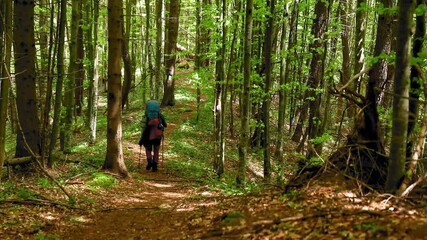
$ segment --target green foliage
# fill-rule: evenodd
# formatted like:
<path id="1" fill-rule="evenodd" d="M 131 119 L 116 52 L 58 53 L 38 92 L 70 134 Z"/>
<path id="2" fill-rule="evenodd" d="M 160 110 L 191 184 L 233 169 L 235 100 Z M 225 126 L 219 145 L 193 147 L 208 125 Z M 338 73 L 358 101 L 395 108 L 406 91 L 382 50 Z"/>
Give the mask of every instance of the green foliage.
<path id="1" fill-rule="evenodd" d="M 51 181 L 50 183 L 49 179 L 45 178 L 39 178 L 37 181 L 39 186 L 42 187 L 48 187 L 52 186 Z"/>
<path id="2" fill-rule="evenodd" d="M 12 182 L 2 182 L 0 186 L 0 200 L 3 200 L 8 198 L 13 194 L 15 186 Z"/>
<path id="3" fill-rule="evenodd" d="M 94 187 L 106 188 L 107 189 L 112 188 L 116 183 L 116 179 L 113 177 L 107 174 L 103 173 L 93 173 L 91 177 L 93 178 L 92 180 L 86 183 L 88 185 Z"/>
<path id="4" fill-rule="evenodd" d="M 372 232 L 370 233 L 375 234 L 383 230 L 375 223 L 371 222 L 362 222 L 355 227 L 360 230 Z"/>
<path id="5" fill-rule="evenodd" d="M 35 198 L 35 196 L 36 194 L 31 191 L 30 190 L 23 187 L 19 187 L 15 192 L 15 194 L 16 194 L 18 198 L 25 199 L 30 199 Z"/>
<path id="6" fill-rule="evenodd" d="M 42 232 L 38 232 L 34 238 L 36 240 L 60 240 L 61 238 L 59 236 L 50 234 L 46 234 Z"/>
<path id="7" fill-rule="evenodd" d="M 310 142 L 314 145 L 316 145 L 324 143 L 332 139 L 332 137 L 329 133 L 326 133 L 322 134 L 322 135 L 312 139 L 310 139 Z"/>

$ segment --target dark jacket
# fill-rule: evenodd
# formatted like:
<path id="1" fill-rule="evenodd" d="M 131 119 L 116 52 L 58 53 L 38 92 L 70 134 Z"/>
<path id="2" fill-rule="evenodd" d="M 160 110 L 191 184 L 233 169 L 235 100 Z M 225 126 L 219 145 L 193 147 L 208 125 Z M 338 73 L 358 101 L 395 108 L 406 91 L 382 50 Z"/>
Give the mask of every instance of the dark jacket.
<path id="1" fill-rule="evenodd" d="M 160 143 L 161 139 L 150 140 L 150 136 L 151 128 L 157 126 L 152 126 L 148 125 L 148 123 L 147 119 L 143 119 L 145 120 L 145 123 L 142 124 L 143 128 L 143 129 L 139 143 L 140 146 L 145 145 L 143 146 L 154 145 L 160 145 Z M 157 127 L 163 131 L 166 126 L 167 128 L 167 124 L 164 116 L 160 113 L 159 114 L 160 125 Z"/>

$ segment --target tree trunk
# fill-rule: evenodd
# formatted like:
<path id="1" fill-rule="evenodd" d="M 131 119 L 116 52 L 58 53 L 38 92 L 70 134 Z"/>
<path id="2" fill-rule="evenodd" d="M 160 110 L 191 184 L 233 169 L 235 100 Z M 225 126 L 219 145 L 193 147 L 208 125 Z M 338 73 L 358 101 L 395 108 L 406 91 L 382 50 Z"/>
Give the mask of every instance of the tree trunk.
<path id="1" fill-rule="evenodd" d="M 262 120 L 264 125 L 264 142 L 263 146 L 264 168 L 264 177 L 267 182 L 271 179 L 270 140 L 270 117 L 271 95 L 270 91 L 272 83 L 272 71 L 273 67 L 272 58 L 273 45 L 273 37 L 275 14 L 275 8 L 276 0 L 267 0 L 267 6 L 269 9 L 269 13 L 267 19 L 267 24 L 265 32 L 264 47 L 264 63 L 265 75 L 264 98 L 262 106 L 263 108 L 262 112 L 263 112 Z"/>
<path id="2" fill-rule="evenodd" d="M 154 66 L 153 67 L 152 57 L 153 53 L 152 48 L 151 31 L 152 33 L 151 25 L 151 21 L 150 21 L 152 17 L 150 0 L 145 0 L 146 19 L 145 24 L 145 37 L 144 42 L 145 46 L 146 62 L 145 64 L 141 64 L 148 70 L 149 78 L 149 82 L 148 80 L 150 90 L 149 92 L 150 94 L 154 94 L 153 87 L 155 86 L 156 82 L 155 83 L 156 77 L 156 70 Z M 146 82 L 146 78 L 143 78 L 142 83 L 143 81 L 143 97 L 144 101 L 146 100 L 147 86 Z M 155 51 L 160 50 L 159 59 L 160 61 L 161 50 L 161 48 L 160 48 Z M 159 61 L 159 65 L 156 65 L 156 67 L 161 66 L 160 62 Z M 157 3 L 158 2 L 163 2 L 160 0 L 155 2 Z M 161 18 L 155 21 L 159 20 L 161 24 Z M 158 99 L 158 97 L 156 98 L 151 98 L 154 99 Z M 150 98 L 152 97 L 154 96 L 150 96 Z"/>
<path id="3" fill-rule="evenodd" d="M 69 48 L 70 54 L 70 58 L 68 70 L 68 77 L 66 80 L 66 86 L 64 94 L 64 100 L 63 104 L 65 108 L 65 114 L 62 121 L 64 126 L 61 129 L 61 148 L 65 153 L 69 153 L 71 151 L 72 139 L 74 129 L 73 124 L 75 105 L 74 98 L 75 100 L 75 92 L 77 74 L 78 50 L 78 38 L 80 15 L 79 10 L 79 4 L 80 0 L 72 0 L 72 11 L 70 31 Z"/>
<path id="4" fill-rule="evenodd" d="M 411 66 L 410 81 L 409 104 L 409 113 L 407 139 L 408 139 L 407 150 L 407 154 L 408 160 L 412 155 L 414 140 L 411 136 L 413 132 L 418 118 L 419 110 L 419 103 L 420 93 L 422 92 L 421 87 L 422 80 L 420 77 L 420 72 L 417 68 L 417 66 Z M 417 15 L 416 20 L 414 39 L 413 43 L 412 56 L 418 60 L 420 58 L 419 54 L 422 53 L 423 49 L 424 37 L 426 32 L 425 27 L 425 14 L 420 14 L 422 15 Z M 417 5 L 422 5 L 426 1 L 422 0 L 417 0 Z"/>
<path id="5" fill-rule="evenodd" d="M 279 98 L 278 120 L 277 131 L 277 136 L 276 151 L 275 155 L 280 166 L 281 170 L 283 166 L 283 162 L 284 158 L 283 159 L 284 149 L 284 137 L 285 125 L 287 101 L 286 80 L 286 70 L 287 62 L 285 57 L 282 57 L 280 63 L 279 88 L 278 92 Z M 287 26 L 288 22 L 285 20 L 282 23 L 280 45 L 280 50 L 281 52 L 286 50 L 286 40 Z M 286 8 L 283 14 L 283 19 L 287 18 L 288 12 Z"/>
<path id="6" fill-rule="evenodd" d="M 87 21 L 88 27 L 86 35 L 87 37 L 87 57 L 90 62 L 90 66 L 88 69 L 88 77 L 89 81 L 88 94 L 88 112 L 87 110 L 88 118 L 88 124 L 90 131 L 90 143 L 94 144 L 96 140 L 96 131 L 97 123 L 96 125 L 97 114 L 98 92 L 99 75 L 98 64 L 98 53 L 97 49 L 98 39 L 98 30 L 99 8 L 99 0 L 95 0 L 93 4 L 90 2 L 86 2 Z"/>
<path id="7" fill-rule="evenodd" d="M 236 180 L 237 184 L 241 186 L 245 184 L 246 180 L 247 151 L 249 137 L 249 132 L 250 98 L 251 74 L 251 58 L 252 46 L 251 48 L 252 40 L 253 14 L 253 0 L 247 0 L 246 4 L 245 23 L 245 32 L 243 56 L 243 81 L 241 97 L 241 104 L 240 108 L 241 120 L 241 127 L 239 143 L 238 150 L 239 154 L 238 171 Z"/>
<path id="8" fill-rule="evenodd" d="M 153 99 L 159 99 L 160 95 L 160 87 L 163 81 L 162 80 L 162 66 L 161 59 L 162 59 L 163 39 L 162 35 L 163 31 L 162 19 L 163 7 L 163 0 L 156 0 L 155 16 L 156 22 L 156 35 L 155 68 L 155 83 L 150 86 L 150 98 Z"/>
<path id="9" fill-rule="evenodd" d="M 1 169 L 5 160 L 6 129 L 6 124 L 7 114 L 9 102 L 9 94 L 11 82 L 10 67 L 11 56 L 12 40 L 12 1 L 3 1 L 0 5 L 0 11 L 3 15 L 0 19 L 0 38 L 4 40 L 1 42 L 0 47 L 1 56 L 0 61 L 4 63 L 0 67 L 0 131 L 0 169 Z"/>
<path id="10" fill-rule="evenodd" d="M 350 82 L 351 74 L 351 55 L 350 42 L 351 26 L 351 22 L 349 18 L 349 12 L 350 4 L 348 0 L 341 0 L 339 4 L 340 19 L 341 25 L 341 33 L 342 51 L 342 55 L 341 74 L 340 81 L 337 86 L 340 87 L 346 85 L 349 80 Z M 341 123 L 344 109 L 343 108 L 343 97 L 338 95 L 337 104 L 336 123 Z M 348 102 L 347 104 L 348 106 L 353 103 Z M 363 11 L 362 9 L 357 11 Z M 339 139 L 342 136 L 338 136 Z"/>
<path id="11" fill-rule="evenodd" d="M 180 7 L 180 0 L 170 0 L 168 7 L 168 16 L 166 24 L 165 55 L 165 64 L 166 74 L 164 82 L 164 92 L 162 101 L 161 106 L 175 106 L 175 79 L 174 81 L 175 70 L 176 54 L 175 56 L 177 42 L 179 21 Z"/>
<path id="12" fill-rule="evenodd" d="M 58 42 L 57 57 L 57 66 L 56 64 L 57 72 L 57 78 L 55 96 L 54 108 L 54 112 L 50 142 L 49 147 L 48 162 L 48 166 L 53 166 L 54 161 L 53 157 L 53 153 L 56 143 L 59 131 L 62 100 L 62 94 L 64 74 L 64 62 L 65 40 L 65 32 L 66 18 L 67 12 L 66 0 L 60 0 L 60 6 L 59 13 L 60 17 L 59 21 L 57 42 Z"/>
<path id="13" fill-rule="evenodd" d="M 16 81 L 16 98 L 19 127 L 17 136 L 15 157 L 20 157 L 36 155 L 40 155 L 40 137 L 39 120 L 37 110 L 36 80 L 35 65 L 36 56 L 35 51 L 34 26 L 34 2 L 29 2 L 22 0 L 16 0 L 14 3 L 14 30 L 13 34 L 14 38 L 15 72 L 17 73 L 15 77 Z"/>
<path id="14" fill-rule="evenodd" d="M 226 93 L 225 76 L 225 48 L 227 35 L 225 21 L 226 7 L 226 3 L 218 0 L 216 4 L 218 8 L 218 12 L 220 15 L 217 20 L 218 22 L 217 26 L 218 26 L 217 32 L 221 34 L 221 41 L 217 49 L 216 55 L 215 78 L 215 91 L 214 114 L 214 168 L 216 171 L 216 175 L 221 176 L 224 172 L 224 160 L 225 156 L 224 135 L 224 116 L 225 112 L 224 110 Z"/>
<path id="15" fill-rule="evenodd" d="M 392 133 L 390 147 L 390 157 L 386 185 L 386 192 L 393 193 L 397 190 L 403 179 L 405 174 L 406 153 L 407 133 L 408 130 L 409 94 L 410 60 L 411 54 L 410 55 L 412 19 L 414 10 L 414 0 L 408 1 L 399 1 L 399 12 L 397 41 L 396 56 L 396 69 L 394 81 L 394 88 L 392 124 Z"/>
<path id="16" fill-rule="evenodd" d="M 122 12 L 122 0 L 109 0 L 108 3 L 108 79 L 108 95 L 107 118 L 107 148 L 105 161 L 102 169 L 107 169 L 124 177 L 128 177 L 128 172 L 124 162 L 122 144 L 122 134 L 121 115 L 122 111 L 121 104 L 122 95 L 121 82 L 121 61 L 123 38 L 122 23 L 123 19 Z"/>
<path id="17" fill-rule="evenodd" d="M 54 29 L 55 31 L 54 24 L 54 15 L 55 11 L 53 11 L 55 3 L 51 2 L 50 20 L 49 43 L 50 43 L 47 48 L 48 49 L 46 58 L 48 59 L 46 70 L 47 74 L 47 84 L 45 92 L 45 96 L 44 107 L 42 116 L 42 132 L 41 130 L 42 136 L 42 145 L 41 149 L 42 153 L 41 163 L 44 165 L 46 160 L 45 158 L 49 151 L 47 146 L 50 134 L 51 133 L 50 128 L 50 115 L 52 103 L 53 90 L 54 62 L 55 58 L 52 56 L 58 45 L 58 41 L 54 41 Z"/>
<path id="18" fill-rule="evenodd" d="M 364 68 L 365 54 L 364 56 L 365 50 L 365 42 L 367 27 L 367 22 L 366 5 L 368 4 L 366 0 L 357 0 L 356 10 L 356 19 L 355 36 L 354 40 L 355 44 L 355 54 L 353 74 L 356 75 L 361 72 Z M 349 89 L 354 92 L 358 91 L 359 86 L 361 82 L 363 75 L 361 75 L 350 85 Z M 347 101 L 348 107 L 348 116 L 351 117 L 355 116 L 355 107 L 351 105 L 351 103 Z"/>
<path id="19" fill-rule="evenodd" d="M 129 93 L 132 86 L 132 63 L 129 52 L 129 38 L 128 34 L 124 32 L 124 25 L 123 28 L 123 37 L 122 52 L 122 56 L 124 68 L 124 72 L 125 74 L 123 82 L 122 106 L 123 109 L 127 103 L 129 99 Z M 128 32 L 131 29 L 127 29 Z"/>
<path id="20" fill-rule="evenodd" d="M 78 0 L 77 20 L 78 26 L 76 43 L 77 45 L 77 50 L 76 56 L 77 58 L 75 64 L 75 93 L 74 97 L 75 107 L 75 113 L 77 116 L 81 116 L 83 103 L 83 94 L 84 90 L 83 81 L 85 77 L 85 71 L 83 63 L 84 63 L 84 48 L 83 39 L 82 16 L 82 0 Z"/>

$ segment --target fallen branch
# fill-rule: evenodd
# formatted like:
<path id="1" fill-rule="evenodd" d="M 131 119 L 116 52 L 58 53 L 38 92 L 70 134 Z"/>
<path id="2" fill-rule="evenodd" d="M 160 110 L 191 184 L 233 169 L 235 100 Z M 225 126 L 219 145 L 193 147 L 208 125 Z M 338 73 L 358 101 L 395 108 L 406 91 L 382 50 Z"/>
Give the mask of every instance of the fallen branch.
<path id="1" fill-rule="evenodd" d="M 296 216 L 288 217 L 277 220 L 262 220 L 252 223 L 256 226 L 260 225 L 264 225 L 279 224 L 284 222 L 297 221 L 303 221 L 314 218 L 318 218 L 325 217 L 329 216 L 330 218 L 334 218 L 346 216 L 352 216 L 362 214 L 374 215 L 375 217 L 382 216 L 382 214 L 375 212 L 371 211 L 367 211 L 361 210 L 363 211 L 353 212 L 342 212 L 337 214 L 337 213 L 333 214 L 329 212 L 312 214 L 303 216 Z"/>
<path id="2" fill-rule="evenodd" d="M 151 207 L 147 206 L 148 207 L 141 206 L 143 207 L 139 207 L 123 208 L 108 208 L 97 210 L 94 211 L 101 212 L 109 212 L 114 211 L 131 210 L 158 210 L 162 209 L 158 206 Z"/>
<path id="3" fill-rule="evenodd" d="M 71 205 L 54 201 L 50 200 L 36 199 L 27 199 L 23 200 L 17 199 L 8 199 L 6 200 L 0 200 L 0 204 L 5 204 L 9 203 L 16 204 L 37 205 L 42 206 L 48 206 L 52 205 L 56 206 L 60 206 L 72 209 L 81 209 Z"/>

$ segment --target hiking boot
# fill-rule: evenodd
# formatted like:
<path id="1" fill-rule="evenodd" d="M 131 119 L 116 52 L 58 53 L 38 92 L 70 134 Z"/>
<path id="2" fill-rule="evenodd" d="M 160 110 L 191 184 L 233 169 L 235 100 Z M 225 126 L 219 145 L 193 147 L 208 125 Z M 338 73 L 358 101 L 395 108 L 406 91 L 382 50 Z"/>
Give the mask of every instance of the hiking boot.
<path id="1" fill-rule="evenodd" d="M 148 171 L 152 168 L 153 164 L 153 159 L 152 158 L 148 158 L 147 160 L 147 164 L 146 169 Z"/>
<path id="2" fill-rule="evenodd" d="M 156 172 L 157 170 L 157 163 L 158 162 L 154 161 L 152 163 L 152 172 Z"/>

